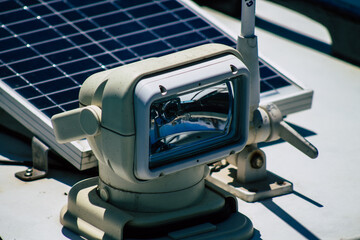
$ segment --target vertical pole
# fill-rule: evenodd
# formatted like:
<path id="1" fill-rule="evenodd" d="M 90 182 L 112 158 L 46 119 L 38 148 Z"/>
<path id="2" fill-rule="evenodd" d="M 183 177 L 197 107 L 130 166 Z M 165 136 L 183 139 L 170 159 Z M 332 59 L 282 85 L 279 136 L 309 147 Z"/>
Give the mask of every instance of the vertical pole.
<path id="1" fill-rule="evenodd" d="M 255 0 L 242 0 L 241 17 L 241 36 L 246 37 L 252 37 L 254 36 L 255 22 Z"/>
<path id="2" fill-rule="evenodd" d="M 249 121 L 252 121 L 253 117 L 253 112 L 258 108 L 260 100 L 260 81 L 258 53 L 258 49 L 257 38 L 255 34 L 255 0 L 242 0 L 241 25 L 241 33 L 239 37 L 237 43 L 237 49 L 240 53 L 242 57 L 242 60 L 248 68 L 250 72 L 250 106 Z"/>

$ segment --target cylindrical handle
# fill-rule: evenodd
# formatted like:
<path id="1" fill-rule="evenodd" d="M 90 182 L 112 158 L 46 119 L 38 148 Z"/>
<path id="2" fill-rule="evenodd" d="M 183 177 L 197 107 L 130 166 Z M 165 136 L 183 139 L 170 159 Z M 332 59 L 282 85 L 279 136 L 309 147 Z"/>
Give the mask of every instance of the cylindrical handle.
<path id="1" fill-rule="evenodd" d="M 289 143 L 311 158 L 313 159 L 317 157 L 318 156 L 318 152 L 317 148 L 308 141 L 303 137 L 295 130 L 284 121 L 281 121 L 278 127 L 279 135 L 282 139 Z"/>
<path id="2" fill-rule="evenodd" d="M 303 137 L 294 129 L 284 121 L 280 109 L 274 104 L 270 103 L 259 108 L 254 115 L 254 132 L 253 143 L 257 143 L 263 141 L 269 142 L 276 140 L 280 138 L 289 143 L 311 158 L 315 159 L 318 155 L 318 149 Z"/>
<path id="3" fill-rule="evenodd" d="M 51 120 L 52 122 L 56 139 L 60 143 L 64 143 L 85 138 L 89 136 L 93 136 L 99 133 L 100 129 L 101 115 L 101 109 L 96 106 L 92 105 L 85 107 L 79 108 L 69 111 L 54 115 Z"/>

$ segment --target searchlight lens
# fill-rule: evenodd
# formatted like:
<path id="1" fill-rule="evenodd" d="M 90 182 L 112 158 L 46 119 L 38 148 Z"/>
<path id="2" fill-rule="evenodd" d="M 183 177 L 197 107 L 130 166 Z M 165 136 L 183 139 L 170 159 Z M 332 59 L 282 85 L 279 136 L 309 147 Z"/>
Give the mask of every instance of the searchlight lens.
<path id="1" fill-rule="evenodd" d="M 150 168 L 157 167 L 187 156 L 188 154 L 206 150 L 206 146 L 212 143 L 224 140 L 229 133 L 232 119 L 233 103 L 233 91 L 231 82 L 227 82 L 188 93 L 173 96 L 169 98 L 163 98 L 152 103 L 150 109 L 150 150 Z"/>

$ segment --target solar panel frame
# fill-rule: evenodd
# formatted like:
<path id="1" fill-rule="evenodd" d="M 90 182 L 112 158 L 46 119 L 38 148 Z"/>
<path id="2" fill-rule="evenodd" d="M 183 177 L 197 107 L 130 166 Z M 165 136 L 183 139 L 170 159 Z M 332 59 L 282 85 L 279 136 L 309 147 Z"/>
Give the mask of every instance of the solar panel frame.
<path id="1" fill-rule="evenodd" d="M 86 141 L 79 141 L 64 145 L 60 145 L 55 141 L 50 120 L 51 115 L 78 107 L 77 95 L 83 81 L 93 73 L 112 68 L 146 58 L 159 56 L 210 42 L 222 43 L 235 47 L 235 39 L 221 27 L 217 27 L 214 20 L 205 13 L 190 1 L 179 2 L 174 0 L 160 1 L 139 0 L 133 1 L 107 1 L 53 0 L 44 2 L 33 0 L 23 6 L 21 1 L 5 1 L 0 4 L 0 23 L 0 76 L 1 106 L 41 139 L 79 169 L 86 169 L 97 164 Z M 311 104 L 312 91 L 305 89 L 288 79 L 270 66 L 267 62 L 260 60 L 261 90 L 262 88 L 261 100 L 267 99 L 277 103 L 286 114 L 308 108 Z M 302 105 L 294 104 L 294 99 L 303 101 Z"/>

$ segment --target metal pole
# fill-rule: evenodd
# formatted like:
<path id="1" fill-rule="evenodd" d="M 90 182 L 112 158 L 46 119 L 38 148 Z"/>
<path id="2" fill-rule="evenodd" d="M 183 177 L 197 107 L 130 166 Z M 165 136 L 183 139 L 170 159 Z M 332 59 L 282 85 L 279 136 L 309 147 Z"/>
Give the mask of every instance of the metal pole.
<path id="1" fill-rule="evenodd" d="M 237 45 L 237 49 L 240 53 L 242 57 L 242 61 L 246 64 L 250 72 L 250 110 L 249 114 L 250 118 L 249 120 L 252 121 L 253 113 L 259 106 L 260 98 L 260 84 L 258 52 L 257 38 L 255 34 L 255 0 L 242 0 L 241 25 L 241 33 L 238 38 Z"/>
<path id="2" fill-rule="evenodd" d="M 254 36 L 255 22 L 255 0 L 242 0 L 241 20 L 241 36 L 246 37 L 252 37 Z"/>

